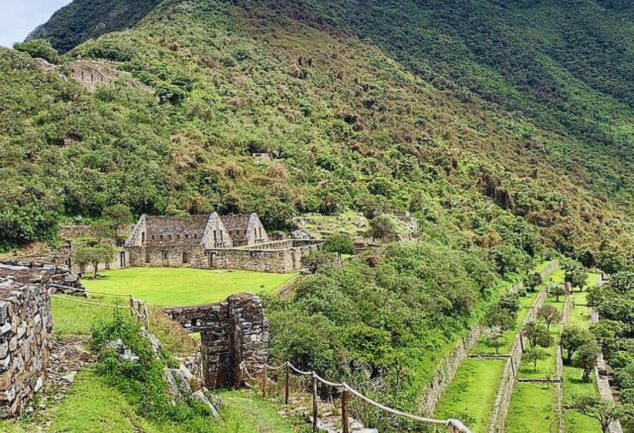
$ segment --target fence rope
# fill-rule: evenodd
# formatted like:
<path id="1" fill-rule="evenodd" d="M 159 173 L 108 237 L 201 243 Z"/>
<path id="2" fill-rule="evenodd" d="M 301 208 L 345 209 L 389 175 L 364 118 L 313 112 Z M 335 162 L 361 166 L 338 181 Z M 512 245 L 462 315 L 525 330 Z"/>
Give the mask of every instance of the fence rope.
<path id="1" fill-rule="evenodd" d="M 117 294 L 111 293 L 101 292 L 97 292 L 90 290 L 86 292 L 88 293 L 86 294 L 91 295 L 108 296 L 120 298 L 127 298 L 130 296 L 128 295 Z"/>
<path id="2" fill-rule="evenodd" d="M 99 303 L 97 302 L 85 301 L 71 298 L 59 295 L 53 295 L 52 298 L 57 299 L 58 299 L 79 304 L 83 304 L 88 305 L 105 307 L 121 309 L 126 309 L 130 307 L 113 304 Z"/>
<path id="3" fill-rule="evenodd" d="M 264 363 L 265 370 L 279 370 L 287 368 L 302 376 L 310 376 L 316 380 L 328 386 L 346 390 L 357 397 L 369 404 L 388 413 L 415 421 L 427 424 L 431 424 L 442 425 L 448 427 L 453 427 L 457 432 L 468 433 L 472 433 L 463 423 L 456 419 L 437 419 L 419 416 L 415 415 L 391 408 L 375 401 L 364 395 L 346 383 L 338 383 L 329 381 L 321 377 L 314 371 L 307 372 L 299 369 L 288 361 L 278 366 L 271 366 Z M 250 380 L 256 380 L 251 374 L 247 368 L 244 360 L 240 365 L 241 369 Z"/>

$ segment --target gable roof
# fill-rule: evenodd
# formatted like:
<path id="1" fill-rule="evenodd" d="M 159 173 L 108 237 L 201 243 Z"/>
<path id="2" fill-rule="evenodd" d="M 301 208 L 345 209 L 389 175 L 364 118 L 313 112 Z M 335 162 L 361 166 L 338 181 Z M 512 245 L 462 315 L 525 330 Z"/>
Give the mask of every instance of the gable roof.
<path id="1" fill-rule="evenodd" d="M 249 223 L 254 214 L 230 214 L 221 217 L 222 220 L 226 229 L 234 242 L 244 241 L 247 237 L 249 227 Z"/>
<path id="2" fill-rule="evenodd" d="M 210 216 L 208 215 L 194 215 L 190 216 L 146 216 L 146 246 L 154 246 L 185 245 L 195 246 L 201 245 Z"/>

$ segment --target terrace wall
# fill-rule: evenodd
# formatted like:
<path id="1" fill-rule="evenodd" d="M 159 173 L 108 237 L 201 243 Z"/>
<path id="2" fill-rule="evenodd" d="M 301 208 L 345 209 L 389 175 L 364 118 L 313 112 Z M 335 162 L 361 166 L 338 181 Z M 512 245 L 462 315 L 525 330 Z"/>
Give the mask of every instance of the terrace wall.
<path id="1" fill-rule="evenodd" d="M 14 417 L 23 413 L 34 396 L 43 386 L 48 363 L 52 329 L 53 324 L 51 316 L 50 299 L 46 285 L 38 283 L 30 284 L 19 283 L 10 279 L 0 280 L 0 418 Z"/>

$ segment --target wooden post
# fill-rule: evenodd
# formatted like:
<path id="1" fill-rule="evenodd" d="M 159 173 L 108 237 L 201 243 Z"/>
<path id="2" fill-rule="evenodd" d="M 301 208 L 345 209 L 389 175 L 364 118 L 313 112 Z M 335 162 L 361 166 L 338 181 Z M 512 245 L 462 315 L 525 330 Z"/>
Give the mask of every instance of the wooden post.
<path id="1" fill-rule="evenodd" d="M 146 329 L 149 333 L 150 329 L 150 321 L 148 309 L 147 305 L 147 301 L 145 301 L 143 305 L 144 307 L 145 322 L 146 326 Z"/>
<path id="2" fill-rule="evenodd" d="M 348 407 L 349 393 L 348 389 L 344 389 L 341 398 L 341 405 L 342 413 L 341 411 L 342 419 L 342 433 L 349 433 L 349 424 Z"/>
<path id="3" fill-rule="evenodd" d="M 262 395 L 264 399 L 266 396 L 267 377 L 267 366 L 264 366 L 262 373 L 263 376 L 262 381 Z"/>
<path id="4" fill-rule="evenodd" d="M 290 391 L 290 367 L 287 363 L 285 371 L 285 405 L 288 405 L 289 401 Z"/>
<path id="5" fill-rule="evenodd" d="M 312 421 L 313 427 L 313 432 L 318 432 L 318 407 L 317 380 L 313 373 L 312 380 L 312 407 L 313 423 Z"/>
<path id="6" fill-rule="evenodd" d="M 129 304 L 130 308 L 130 312 L 131 316 L 134 316 L 134 299 L 132 295 L 130 295 Z"/>

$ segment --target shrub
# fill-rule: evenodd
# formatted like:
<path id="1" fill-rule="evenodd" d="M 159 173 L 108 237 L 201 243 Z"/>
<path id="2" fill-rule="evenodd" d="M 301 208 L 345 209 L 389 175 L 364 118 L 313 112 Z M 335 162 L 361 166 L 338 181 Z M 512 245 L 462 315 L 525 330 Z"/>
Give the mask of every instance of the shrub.
<path id="1" fill-rule="evenodd" d="M 354 254 L 354 244 L 350 237 L 345 235 L 335 235 L 328 238 L 324 243 L 322 249 L 325 252 L 345 254 Z"/>

